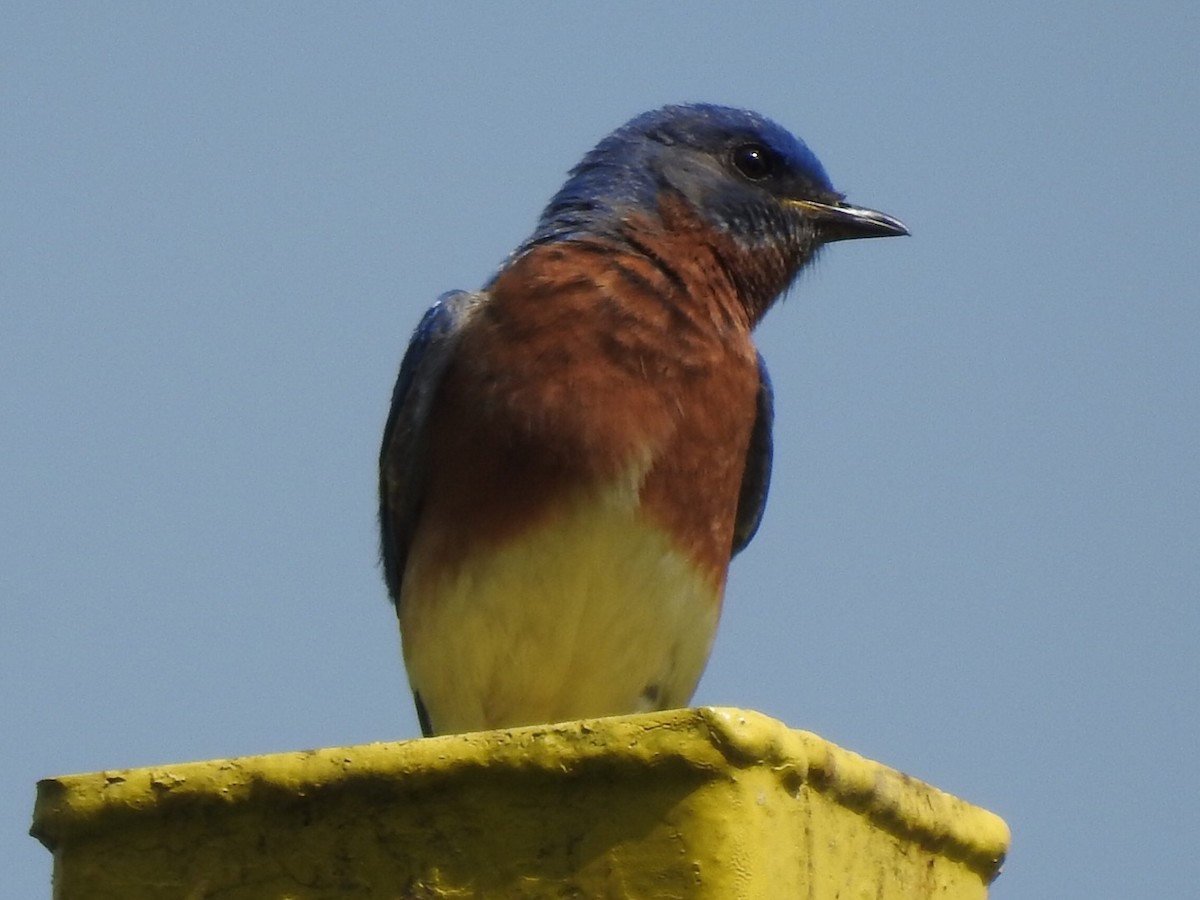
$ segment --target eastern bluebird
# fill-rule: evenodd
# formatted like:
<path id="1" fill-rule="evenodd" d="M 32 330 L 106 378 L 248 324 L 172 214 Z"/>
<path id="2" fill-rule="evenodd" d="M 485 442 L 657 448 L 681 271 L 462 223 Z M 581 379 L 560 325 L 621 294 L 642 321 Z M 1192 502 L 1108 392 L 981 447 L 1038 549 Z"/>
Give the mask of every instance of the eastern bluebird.
<path id="1" fill-rule="evenodd" d="M 384 575 L 400 621 L 404 657 L 424 734 L 458 732 L 672 708 L 688 703 L 705 666 L 714 635 L 730 561 L 753 537 L 763 513 L 771 468 L 772 389 L 750 333 L 771 305 L 825 242 L 909 233 L 901 222 L 879 212 L 846 204 L 809 148 L 777 124 L 751 111 L 699 104 L 667 107 L 640 115 L 602 140 L 572 171 L 528 238 L 479 292 L 448 292 L 422 317 L 400 366 L 380 455 L 380 517 Z"/>

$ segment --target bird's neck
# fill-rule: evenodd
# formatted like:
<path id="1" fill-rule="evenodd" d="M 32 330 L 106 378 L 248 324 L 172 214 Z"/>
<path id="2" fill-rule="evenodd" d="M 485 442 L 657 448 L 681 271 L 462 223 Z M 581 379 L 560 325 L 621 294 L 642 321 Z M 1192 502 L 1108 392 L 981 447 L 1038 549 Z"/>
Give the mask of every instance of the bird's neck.
<path id="1" fill-rule="evenodd" d="M 793 280 L 803 260 L 793 247 L 772 242 L 748 247 L 727 231 L 704 220 L 679 195 L 665 194 L 659 202 L 659 233 L 675 253 L 686 253 L 693 264 L 689 273 L 692 291 L 709 292 L 711 296 L 729 296 L 736 299 L 750 328 L 754 328 L 777 298 Z M 636 228 L 637 221 L 629 223 Z"/>
<path id="2" fill-rule="evenodd" d="M 620 207 L 596 206 L 584 210 L 565 203 L 553 205 L 533 235 L 514 254 L 505 268 L 511 267 L 527 255 L 545 247 L 579 248 L 585 253 L 647 260 L 665 279 L 659 290 L 676 294 L 672 301 L 682 307 L 708 306 L 708 312 L 730 325 L 738 323 L 752 330 L 794 278 L 808 255 L 788 241 L 750 246 L 738 240 L 727 229 L 704 220 L 681 195 L 669 191 L 659 194 L 655 212 Z"/>

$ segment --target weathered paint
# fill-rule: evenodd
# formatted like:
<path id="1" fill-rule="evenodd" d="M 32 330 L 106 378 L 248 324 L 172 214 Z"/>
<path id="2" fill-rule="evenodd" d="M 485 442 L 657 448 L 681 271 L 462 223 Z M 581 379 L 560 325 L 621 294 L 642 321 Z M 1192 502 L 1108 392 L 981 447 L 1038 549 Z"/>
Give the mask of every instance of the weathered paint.
<path id="1" fill-rule="evenodd" d="M 226 900 L 366 900 L 370 898 L 710 898 L 750 900 L 861 898 L 983 899 L 1008 847 L 1008 829 L 999 818 L 920 782 L 756 713 L 727 709 L 693 709 L 392 743 L 69 776 L 40 782 L 33 832 L 55 854 L 55 900 L 157 900 L 216 897 Z"/>

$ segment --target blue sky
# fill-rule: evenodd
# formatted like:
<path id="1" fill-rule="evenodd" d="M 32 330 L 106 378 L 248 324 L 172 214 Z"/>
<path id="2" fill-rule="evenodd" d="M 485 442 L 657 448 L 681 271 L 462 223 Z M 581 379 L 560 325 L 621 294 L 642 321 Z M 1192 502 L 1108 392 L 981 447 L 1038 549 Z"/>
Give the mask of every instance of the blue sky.
<path id="1" fill-rule="evenodd" d="M 1194 892 L 1200 731 L 1200 307 L 1198 132 L 1200 17 L 1193 3 L 1016 3 L 697 4 L 451 5 L 417 12 L 395 4 L 8 4 L 0 40 L 0 509 L 0 869 L 12 897 L 49 896 L 50 856 L 25 833 L 39 776 L 412 737 L 418 733 L 375 554 L 374 463 L 396 366 L 419 314 L 444 289 L 478 287 L 519 240 L 579 155 L 629 116 L 667 102 L 702 100 L 756 108 L 803 136 L 850 200 L 902 217 L 913 237 L 832 246 L 758 330 L 777 390 L 776 471 L 762 531 L 733 567 L 720 634 L 696 703 L 754 707 L 999 812 L 1015 832 L 1010 862 L 992 890 L 994 898 L 1184 896 Z"/>

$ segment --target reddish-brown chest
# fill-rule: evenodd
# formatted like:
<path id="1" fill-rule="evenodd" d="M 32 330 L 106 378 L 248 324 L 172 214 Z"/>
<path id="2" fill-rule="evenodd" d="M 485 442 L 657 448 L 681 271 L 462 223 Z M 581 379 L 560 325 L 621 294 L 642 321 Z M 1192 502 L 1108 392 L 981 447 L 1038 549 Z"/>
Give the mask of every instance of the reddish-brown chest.
<path id="1" fill-rule="evenodd" d="M 615 253 L 604 245 L 566 245 L 536 248 L 511 265 L 491 287 L 489 297 L 468 324 L 441 384 L 429 425 L 428 465 L 421 528 L 439 536 L 431 550 L 443 565 L 504 541 L 543 521 L 564 494 L 605 489 L 620 478 L 640 481 L 638 515 L 660 526 L 680 549 L 721 582 L 729 559 L 737 498 L 754 415 L 758 376 L 748 317 L 717 273 L 703 270 L 700 256 L 689 269 L 687 257 L 669 273 L 644 256 Z"/>

